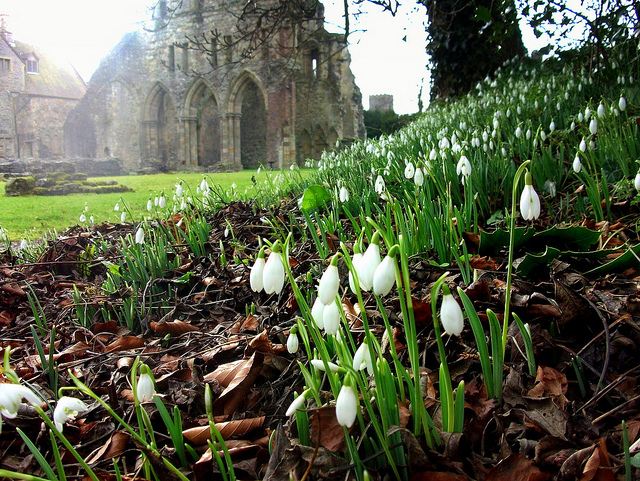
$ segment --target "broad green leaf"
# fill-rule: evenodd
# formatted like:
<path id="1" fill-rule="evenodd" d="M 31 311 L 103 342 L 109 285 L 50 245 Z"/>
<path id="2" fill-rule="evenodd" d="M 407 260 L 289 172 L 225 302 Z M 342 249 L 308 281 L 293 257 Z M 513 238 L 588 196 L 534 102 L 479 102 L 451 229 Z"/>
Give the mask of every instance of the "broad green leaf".
<path id="1" fill-rule="evenodd" d="M 534 241 L 537 245 L 539 240 L 541 245 L 552 246 L 564 251 L 586 251 L 599 240 L 601 233 L 581 226 L 561 227 L 554 226 L 542 232 L 535 234 Z"/>
<path id="2" fill-rule="evenodd" d="M 640 244 L 628 249 L 624 254 L 623 254 L 611 261 L 587 272 L 584 274 L 591 275 L 600 275 L 612 272 L 620 272 L 632 267 L 640 267 Z"/>
<path id="3" fill-rule="evenodd" d="M 479 255 L 485 255 L 492 254 L 501 250 L 501 249 L 509 247 L 509 232 L 505 230 L 497 230 L 492 233 L 488 233 L 483 231 L 480 232 L 480 236 Z M 535 231 L 533 228 L 523 227 L 515 228 L 515 248 L 517 248 L 533 238 Z"/>
<path id="4" fill-rule="evenodd" d="M 324 206 L 327 202 L 331 201 L 331 197 L 326 188 L 321 185 L 314 184 L 306 188 L 303 195 L 300 207 L 304 210 L 311 212 L 319 209 Z"/>

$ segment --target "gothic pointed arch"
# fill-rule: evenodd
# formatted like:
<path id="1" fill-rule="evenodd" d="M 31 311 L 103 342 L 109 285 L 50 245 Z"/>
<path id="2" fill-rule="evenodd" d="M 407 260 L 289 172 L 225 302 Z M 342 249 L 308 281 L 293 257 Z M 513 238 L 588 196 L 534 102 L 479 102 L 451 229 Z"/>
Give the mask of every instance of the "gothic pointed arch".
<path id="1" fill-rule="evenodd" d="M 152 87 L 146 101 L 143 115 L 142 144 L 144 161 L 156 163 L 161 170 L 167 170 L 173 167 L 172 162 L 175 156 L 176 111 L 174 102 L 168 89 L 162 83 L 157 82 Z"/>
<path id="2" fill-rule="evenodd" d="M 261 164 L 265 164 L 267 160 L 267 96 L 266 91 L 257 77 L 249 71 L 243 71 L 232 86 L 228 111 L 234 126 L 230 131 L 234 148 L 235 158 L 244 169 L 255 169 Z"/>
<path id="3" fill-rule="evenodd" d="M 213 89 L 201 78 L 194 82 L 187 95 L 184 109 L 185 115 L 184 119 L 185 125 L 184 132 L 188 163 L 204 167 L 212 167 L 220 164 L 222 147 L 221 140 L 221 125 L 219 103 Z"/>
<path id="4" fill-rule="evenodd" d="M 313 152 L 312 148 L 313 142 L 311 135 L 307 129 L 303 129 L 297 139 L 298 163 L 300 165 L 304 164 L 306 160 L 313 158 Z"/>
<path id="5" fill-rule="evenodd" d="M 328 147 L 327 141 L 327 137 L 324 130 L 321 126 L 317 126 L 314 131 L 313 144 L 313 153 L 312 157 L 315 159 L 320 159 L 323 153 Z"/>
<path id="6" fill-rule="evenodd" d="M 330 149 L 335 149 L 339 136 L 337 131 L 335 127 L 331 127 L 329 130 L 327 137 L 327 142 L 329 150 Z"/>

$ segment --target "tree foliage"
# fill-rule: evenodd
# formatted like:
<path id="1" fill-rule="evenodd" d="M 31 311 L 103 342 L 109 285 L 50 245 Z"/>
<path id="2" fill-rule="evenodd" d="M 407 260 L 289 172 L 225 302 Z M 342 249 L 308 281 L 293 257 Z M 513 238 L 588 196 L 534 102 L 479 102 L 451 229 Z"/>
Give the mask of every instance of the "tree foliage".
<path id="1" fill-rule="evenodd" d="M 526 53 L 518 23 L 517 14 L 513 0 L 418 0 L 426 7 L 429 20 L 427 31 L 429 35 L 427 50 L 431 58 L 432 100 L 445 99 L 465 94 L 480 80 L 492 73 L 507 60 Z"/>

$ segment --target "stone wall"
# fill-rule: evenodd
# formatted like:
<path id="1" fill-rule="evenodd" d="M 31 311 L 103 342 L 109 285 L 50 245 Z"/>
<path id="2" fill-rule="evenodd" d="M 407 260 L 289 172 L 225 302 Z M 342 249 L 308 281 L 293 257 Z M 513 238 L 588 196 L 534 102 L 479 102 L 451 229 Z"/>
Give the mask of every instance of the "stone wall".
<path id="1" fill-rule="evenodd" d="M 302 163 L 308 157 L 318 158 L 324 148 L 332 147 L 339 138 L 348 140 L 364 137 L 361 96 L 349 67 L 350 57 L 341 36 L 327 33 L 317 19 L 301 27 L 282 29 L 277 41 L 301 48 L 296 49 L 273 45 L 255 53 L 250 60 L 239 61 L 238 50 L 226 49 L 212 56 L 191 48 L 187 40 L 215 30 L 232 36 L 236 20 L 229 10 L 237 10 L 245 4 L 239 1 L 240 0 L 183 2 L 166 26 L 155 31 L 141 31 L 126 35 L 103 61 L 91 80 L 85 97 L 70 115 L 65 126 L 67 154 L 78 156 L 116 156 L 122 159 L 126 169 L 134 171 L 150 163 L 166 169 L 236 170 L 271 163 L 276 167 L 285 168 L 294 163 Z M 294 44 L 305 36 L 313 35 L 313 42 L 303 46 Z M 169 12 L 176 3 L 168 2 Z"/>

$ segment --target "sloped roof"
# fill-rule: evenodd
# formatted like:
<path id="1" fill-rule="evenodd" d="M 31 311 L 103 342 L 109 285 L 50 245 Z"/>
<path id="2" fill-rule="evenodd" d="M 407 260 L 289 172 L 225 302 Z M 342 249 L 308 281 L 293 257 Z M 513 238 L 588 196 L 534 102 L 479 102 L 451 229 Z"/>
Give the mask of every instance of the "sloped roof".
<path id="1" fill-rule="evenodd" d="M 24 59 L 29 53 L 34 53 L 38 59 L 38 74 L 25 74 L 25 92 L 29 94 L 56 97 L 75 99 L 81 99 L 84 95 L 86 91 L 86 84 L 76 70 L 68 61 L 59 59 L 43 51 L 39 48 L 16 40 L 13 48 L 20 57 Z"/>

